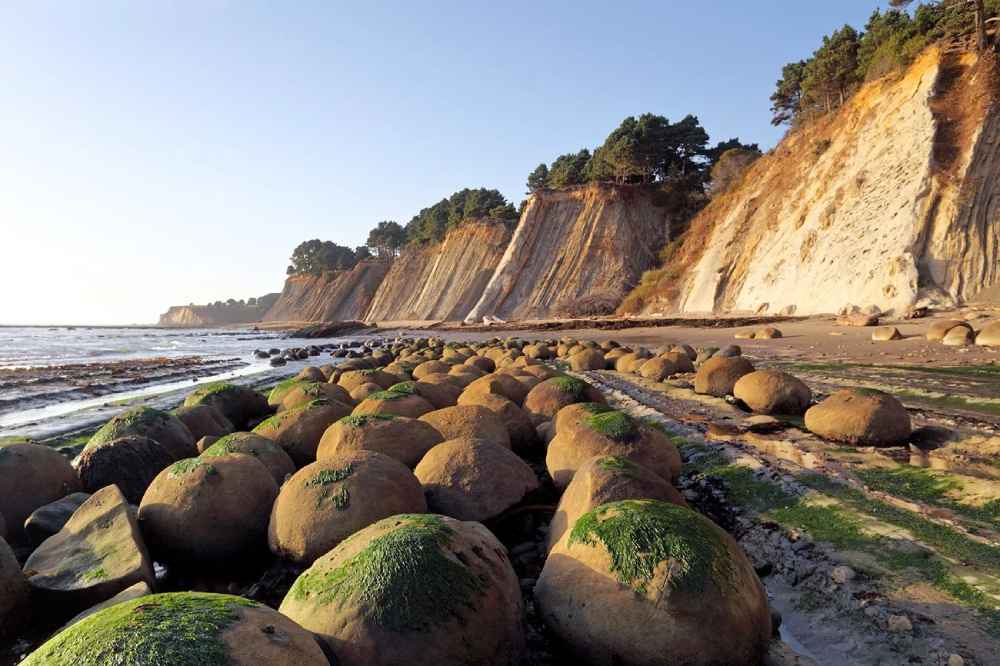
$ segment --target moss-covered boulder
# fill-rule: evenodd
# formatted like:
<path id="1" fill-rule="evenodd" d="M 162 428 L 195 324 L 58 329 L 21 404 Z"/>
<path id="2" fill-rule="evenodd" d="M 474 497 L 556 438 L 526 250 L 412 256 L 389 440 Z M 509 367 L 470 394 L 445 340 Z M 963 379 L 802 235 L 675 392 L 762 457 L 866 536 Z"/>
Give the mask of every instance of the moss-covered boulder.
<path id="1" fill-rule="evenodd" d="M 422 513 L 427 510 L 423 489 L 412 471 L 397 460 L 376 452 L 363 450 L 338 454 L 307 466 L 290 478 L 282 488 L 271 512 L 268 537 L 271 552 L 300 564 L 309 564 L 336 546 L 347 537 L 379 520 L 396 514 Z"/>
<path id="2" fill-rule="evenodd" d="M 131 503 L 138 504 L 153 479 L 164 469 L 175 461 L 174 456 L 157 441 L 146 437 L 133 435 L 112 440 L 100 446 L 86 448 L 74 463 L 83 488 L 87 493 L 93 493 L 109 485 L 116 485 Z"/>
<path id="3" fill-rule="evenodd" d="M 0 639 L 12 638 L 19 629 L 26 624 L 29 618 L 30 604 L 30 588 L 12 549 L 4 538 L 0 535 Z"/>
<path id="4" fill-rule="evenodd" d="M 373 383 L 379 385 L 381 389 L 387 389 L 396 384 L 400 383 L 400 379 L 395 375 L 380 369 L 368 369 L 364 370 L 356 370 L 343 373 L 338 380 L 338 385 L 349 392 L 364 384 Z"/>
<path id="5" fill-rule="evenodd" d="M 293 410 L 307 405 L 316 400 L 331 400 L 349 406 L 354 404 L 352 396 L 342 387 L 336 384 L 315 382 L 300 382 L 291 388 L 282 401 L 278 411 Z"/>
<path id="6" fill-rule="evenodd" d="M 510 436 L 506 425 L 498 414 L 483 406 L 466 404 L 433 411 L 421 416 L 420 420 L 434 428 L 441 436 L 444 441 L 467 437 L 488 441 L 508 449 L 511 448 Z"/>
<path id="7" fill-rule="evenodd" d="M 485 521 L 498 515 L 519 502 L 528 493 L 538 488 L 539 482 L 531 468 L 509 449 L 491 442 L 467 436 L 443 442 L 431 449 L 413 471 L 425 490 L 429 511 L 464 520 Z"/>
<path id="8" fill-rule="evenodd" d="M 561 540 L 568 535 L 569 527 L 575 524 L 580 517 L 601 505 L 613 502 L 632 499 L 644 499 L 664 501 L 686 507 L 686 502 L 678 490 L 661 476 L 646 469 L 626 458 L 613 456 L 595 456 L 583 464 L 577 471 L 561 497 L 556 511 L 550 524 L 546 545 L 550 551 Z"/>
<path id="9" fill-rule="evenodd" d="M 331 424 L 351 413 L 351 409 L 348 405 L 335 401 L 320 399 L 294 409 L 283 411 L 267 419 L 254 428 L 253 433 L 271 439 L 287 452 L 298 468 L 315 461 L 317 448 L 322 435 Z"/>
<path id="10" fill-rule="evenodd" d="M 115 440 L 129 436 L 147 437 L 157 442 L 173 456 L 175 460 L 196 455 L 195 439 L 191 432 L 179 418 L 168 412 L 144 406 L 140 406 L 129 410 L 114 417 L 106 423 L 89 439 L 85 449 L 90 449 L 105 445 Z"/>
<path id="11" fill-rule="evenodd" d="M 774 369 L 766 369 L 749 373 L 741 377 L 734 386 L 733 395 L 744 402 L 752 411 L 762 414 L 802 415 L 810 405 L 812 398 L 811 390 L 805 383 L 790 374 Z"/>
<path id="12" fill-rule="evenodd" d="M 144 596 L 108 607 L 79 621 L 60 632 L 30 655 L 22 664 L 26 666 L 106 666 L 113 664 L 124 666 L 210 665 L 227 666 L 328 666 L 328 661 L 312 635 L 278 612 L 242 597 L 198 592 L 179 592 Z"/>
<path id="13" fill-rule="evenodd" d="M 266 552 L 266 536 L 270 511 L 279 489 L 268 469 L 253 456 L 235 454 L 208 459 L 192 458 L 176 462 L 158 475 L 145 494 L 139 508 L 139 518 L 147 544 L 157 561 L 175 562 L 187 565 L 218 567 L 249 561 Z"/>
<path id="14" fill-rule="evenodd" d="M 474 405 L 484 407 L 497 414 L 507 429 L 512 450 L 520 454 L 534 449 L 539 443 L 536 427 L 526 411 L 501 395 L 485 393 L 479 394 L 463 394 L 459 400 L 459 405 Z"/>
<path id="15" fill-rule="evenodd" d="M 702 364 L 698 369 L 694 381 L 694 389 L 696 393 L 720 397 L 731 395 L 736 383 L 741 377 L 754 371 L 752 363 L 741 356 L 726 357 L 722 356 L 714 356 Z"/>
<path id="16" fill-rule="evenodd" d="M 554 418 L 561 409 L 569 405 L 579 403 L 602 403 L 607 402 L 601 392 L 586 381 L 568 376 L 560 376 L 543 381 L 533 388 L 524 401 L 524 408 L 535 425 Z"/>
<path id="17" fill-rule="evenodd" d="M 601 370 L 606 369 L 608 363 L 603 352 L 598 349 L 584 349 L 569 357 L 569 361 L 571 369 L 578 372 Z"/>
<path id="18" fill-rule="evenodd" d="M 82 488 L 75 471 L 68 460 L 55 450 L 46 446 L 28 443 L 19 443 L 0 447 L 0 512 L 3 516 L 8 540 L 16 545 L 24 539 L 24 524 L 29 515 L 37 509 Z"/>
<path id="19" fill-rule="evenodd" d="M 112 485 L 99 490 L 83 503 L 59 532 L 45 541 L 29 556 L 23 568 L 29 583 L 40 602 L 65 616 L 106 600 L 138 582 L 154 583 L 153 565 L 141 535 L 134 509 L 117 486 Z"/>
<path id="20" fill-rule="evenodd" d="M 252 456 L 261 462 L 270 473 L 279 487 L 289 475 L 294 474 L 296 470 L 295 464 L 286 451 L 273 441 L 260 435 L 246 432 L 236 432 L 221 438 L 214 443 L 199 456 L 204 459 L 209 459 L 232 454 L 240 454 Z"/>
<path id="21" fill-rule="evenodd" d="M 391 389 L 373 394 L 356 406 L 352 413 L 356 415 L 373 414 L 386 414 L 416 418 L 434 410 L 434 406 L 427 400 L 418 394 L 415 386 L 416 382 L 407 382 L 395 385 Z"/>
<path id="22" fill-rule="evenodd" d="M 902 443 L 911 435 L 912 429 L 910 417 L 904 406 L 894 397 L 881 391 L 870 389 L 841 389 L 805 412 L 805 425 L 807 429 L 825 439 L 861 446 L 888 446 Z"/>
<path id="23" fill-rule="evenodd" d="M 445 517 L 425 514 L 392 516 L 372 525 L 349 538 L 320 559 L 297 579 L 280 606 L 280 611 L 320 637 L 335 652 L 340 666 L 438 666 L 442 664 L 475 664 L 485 666 L 512 666 L 519 663 L 524 651 L 521 596 L 517 578 L 504 547 L 486 528 L 477 523 L 464 523 Z"/>
<path id="24" fill-rule="evenodd" d="M 585 663 L 612 666 L 650 666 L 671 663 L 699 666 L 761 663 L 771 636 L 771 623 L 766 594 L 748 558 L 730 535 L 700 514 L 670 503 L 647 500 L 627 500 L 598 506 L 576 520 L 569 534 L 549 555 L 535 589 L 535 599 L 546 623 Z"/>
<path id="25" fill-rule="evenodd" d="M 222 436 L 233 432 L 233 426 L 223 414 L 215 408 L 209 405 L 198 405 L 187 407 L 180 407 L 172 413 L 187 427 L 196 442 L 206 436 Z"/>
<path id="26" fill-rule="evenodd" d="M 268 405 L 272 408 L 278 408 L 281 404 L 284 398 L 292 389 L 303 381 L 296 377 L 292 377 L 282 381 L 275 385 L 269 392 L 267 396 Z"/>
<path id="27" fill-rule="evenodd" d="M 555 418 L 551 420 L 552 437 L 560 430 L 566 430 L 572 428 L 585 426 L 592 415 L 614 411 L 613 408 L 605 403 L 577 403 L 565 407 L 558 412 Z"/>
<path id="28" fill-rule="evenodd" d="M 657 428 L 621 412 L 614 410 L 583 415 L 573 424 L 557 422 L 556 433 L 547 450 L 546 465 L 556 487 L 562 489 L 568 485 L 576 471 L 587 461 L 596 456 L 616 456 L 630 460 L 669 481 L 676 479 L 680 474 L 681 462 L 679 452 L 671 440 Z"/>
<path id="29" fill-rule="evenodd" d="M 251 388 L 224 382 L 205 385 L 187 396 L 184 402 L 184 406 L 192 406 L 202 404 L 211 405 L 220 411 L 233 425 L 235 429 L 242 430 L 246 429 L 255 421 L 271 413 L 272 409 L 264 396 Z"/>
<path id="30" fill-rule="evenodd" d="M 323 433 L 317 452 L 317 460 L 322 461 L 347 453 L 365 450 L 385 454 L 412 469 L 433 446 L 444 440 L 441 434 L 429 424 L 417 419 L 394 416 L 390 414 L 371 414 L 344 417 L 333 424 Z"/>

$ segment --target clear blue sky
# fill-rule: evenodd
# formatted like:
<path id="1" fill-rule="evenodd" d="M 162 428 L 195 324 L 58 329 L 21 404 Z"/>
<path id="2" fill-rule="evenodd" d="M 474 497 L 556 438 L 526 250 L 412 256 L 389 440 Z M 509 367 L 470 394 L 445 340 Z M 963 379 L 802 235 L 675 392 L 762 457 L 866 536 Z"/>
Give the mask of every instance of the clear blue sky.
<path id="1" fill-rule="evenodd" d="M 278 2 L 131 0 L 17 0 L 0 5 L 0 285 L 0 323 L 147 323 L 170 304 L 243 298 L 281 289 L 288 254 L 299 241 L 316 237 L 354 246 L 383 218 L 405 222 L 419 209 L 462 187 L 497 187 L 516 204 L 523 196 L 525 175 L 535 166 L 561 153 L 598 145 L 623 117 L 650 111 L 678 119 L 689 112 L 698 115 L 714 141 L 735 136 L 771 147 L 782 133 L 769 126 L 768 98 L 783 63 L 811 54 L 823 35 L 847 21 L 860 28 L 878 3 L 864 0 L 829 2 L 473 2 Z"/>

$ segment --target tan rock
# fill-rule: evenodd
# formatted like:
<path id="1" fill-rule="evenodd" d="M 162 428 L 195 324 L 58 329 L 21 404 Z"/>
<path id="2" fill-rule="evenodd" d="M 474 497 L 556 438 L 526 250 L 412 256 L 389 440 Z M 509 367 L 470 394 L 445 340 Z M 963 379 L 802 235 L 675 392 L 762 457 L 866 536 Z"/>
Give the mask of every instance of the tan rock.
<path id="1" fill-rule="evenodd" d="M 743 401 L 752 411 L 762 414 L 776 414 L 799 415 L 805 412 L 812 400 L 812 392 L 806 384 L 792 375 L 773 369 L 767 369 L 751 372 L 742 376 L 734 385 L 733 394 L 736 398 Z"/>
<path id="2" fill-rule="evenodd" d="M 506 397 L 519 406 L 523 405 L 526 397 L 530 389 L 509 374 L 497 372 L 476 380 L 467 386 L 464 391 L 470 393 L 493 393 Z"/>
<path id="3" fill-rule="evenodd" d="M 675 373 L 691 373 L 695 372 L 695 368 L 692 358 L 684 351 L 669 351 L 660 355 L 660 358 L 667 360 L 673 363 L 676 369 Z"/>
<path id="4" fill-rule="evenodd" d="M 314 461 L 318 445 L 323 433 L 333 422 L 351 414 L 351 407 L 336 401 L 316 400 L 301 407 L 283 411 L 269 418 L 254 428 L 253 433 L 273 440 L 287 452 L 298 468 Z"/>
<path id="5" fill-rule="evenodd" d="M 347 453 L 364 450 L 385 454 L 412 469 L 433 446 L 443 441 L 441 434 L 431 425 L 417 419 L 394 416 L 390 414 L 371 414 L 345 417 L 332 424 L 323 434 L 317 452 L 317 459 L 321 462 Z"/>
<path id="6" fill-rule="evenodd" d="M 286 394 L 279 407 L 279 411 L 289 411 L 303 407 L 317 400 L 329 400 L 349 406 L 354 404 L 353 399 L 348 391 L 338 384 L 314 382 L 303 382 L 296 385 Z"/>
<path id="7" fill-rule="evenodd" d="M 221 438 L 202 453 L 200 457 L 204 459 L 209 459 L 232 454 L 240 454 L 252 456 L 264 465 L 270 473 L 279 487 L 289 475 L 294 474 L 296 467 L 290 456 L 276 442 L 254 433 L 238 432 Z"/>
<path id="8" fill-rule="evenodd" d="M 1000 346 L 1000 320 L 986 325 L 979 333 L 976 338 L 976 344 L 982 346 Z"/>
<path id="9" fill-rule="evenodd" d="M 411 374 L 416 381 L 426 375 L 438 373 L 445 373 L 450 372 L 451 364 L 443 361 L 432 360 L 422 363 L 415 367 Z"/>
<path id="10" fill-rule="evenodd" d="M 666 358 L 658 357 L 645 361 L 638 369 L 638 374 L 644 378 L 659 382 L 679 372 L 677 366 L 672 360 Z"/>
<path id="11" fill-rule="evenodd" d="M 962 327 L 972 331 L 972 326 L 963 320 L 944 320 L 934 321 L 929 327 L 926 334 L 927 341 L 943 341 L 947 334 L 955 327 Z"/>
<path id="12" fill-rule="evenodd" d="M 0 447 L 0 512 L 3 516 L 8 540 L 17 545 L 24 537 L 24 522 L 33 511 L 66 495 L 81 490 L 81 484 L 70 462 L 53 448 L 36 444 L 22 443 Z"/>
<path id="13" fill-rule="evenodd" d="M 215 408 L 209 405 L 197 405 L 189 407 L 181 407 L 175 410 L 174 414 L 188 429 L 195 442 L 205 436 L 222 436 L 233 432 L 233 426 L 224 415 Z"/>
<path id="14" fill-rule="evenodd" d="M 352 534 L 384 518 L 398 514 L 426 512 L 427 506 L 421 484 L 410 470 L 399 461 L 377 452 L 362 450 L 337 454 L 305 467 L 288 480 L 282 488 L 272 509 L 268 531 L 268 542 L 273 553 L 301 564 L 310 564 Z"/>
<path id="15" fill-rule="evenodd" d="M 902 335 L 896 327 L 892 326 L 884 326 L 876 328 L 872 332 L 872 341 L 894 341 L 903 339 Z"/>
<path id="16" fill-rule="evenodd" d="M 314 633 L 336 653 L 339 666 L 438 666 L 442 664 L 473 664 L 485 666 L 509 666 L 519 663 L 524 651 L 521 596 L 518 580 L 502 544 L 482 525 L 431 515 L 404 515 L 388 518 L 366 528 L 325 555 L 299 577 L 280 606 L 280 612 Z"/>
<path id="17" fill-rule="evenodd" d="M 562 376 L 549 379 L 539 384 L 531 390 L 524 402 L 524 409 L 535 424 L 554 418 L 559 411 L 569 405 L 577 403 L 605 403 L 606 401 L 602 393 L 586 381 L 568 376 Z"/>
<path id="18" fill-rule="evenodd" d="M 783 337 L 783 335 L 781 331 L 775 327 L 764 327 L 754 331 L 752 337 L 756 340 L 779 339 Z"/>
<path id="19" fill-rule="evenodd" d="M 387 389 L 400 382 L 399 378 L 395 375 L 380 369 L 369 369 L 365 370 L 357 370 L 345 372 L 339 377 L 338 384 L 349 393 L 358 387 L 370 383 L 378 384 L 382 389 Z"/>
<path id="20" fill-rule="evenodd" d="M 350 392 L 350 398 L 353 404 L 359 404 L 373 395 L 384 390 L 379 384 L 367 383 L 357 387 Z"/>
<path id="21" fill-rule="evenodd" d="M 498 414 L 481 405 L 467 404 L 438 410 L 423 415 L 419 420 L 428 424 L 440 433 L 443 441 L 469 437 L 488 441 L 508 449 L 511 448 L 510 436 L 506 425 Z"/>
<path id="22" fill-rule="evenodd" d="M 144 581 L 140 581 L 120 592 L 109 599 L 93 606 L 81 612 L 75 616 L 64 625 L 60 631 L 69 627 L 83 619 L 111 606 L 145 596 L 151 595 L 153 591 L 149 584 Z"/>
<path id="23" fill-rule="evenodd" d="M 414 472 L 424 489 L 430 511 L 463 520 L 485 521 L 496 516 L 517 503 L 528 493 L 538 488 L 539 482 L 531 468 L 509 449 L 488 441 L 465 437 L 444 442 L 432 448 L 417 466 Z"/>
<path id="24" fill-rule="evenodd" d="M 569 357 L 569 361 L 571 369 L 577 372 L 587 371 L 602 370 L 607 368 L 608 363 L 605 359 L 604 353 L 596 349 L 585 349 Z"/>
<path id="25" fill-rule="evenodd" d="M 974 331 L 961 326 L 950 329 L 941 342 L 947 346 L 970 346 L 976 343 L 976 336 Z"/>
<path id="26" fill-rule="evenodd" d="M 735 384 L 741 377 L 754 371 L 753 365 L 747 360 L 741 356 L 726 357 L 714 356 L 702 364 L 698 369 L 694 381 L 694 389 L 696 393 L 722 397 L 732 394 Z"/>
<path id="27" fill-rule="evenodd" d="M 449 375 L 427 375 L 422 379 L 414 383 L 414 388 L 417 394 L 424 398 L 433 405 L 436 410 L 456 405 L 460 396 L 463 392 L 463 388 Z"/>
<path id="28" fill-rule="evenodd" d="M 42 543 L 26 561 L 24 571 L 34 592 L 43 603 L 63 613 L 75 612 L 106 600 L 138 582 L 155 583 L 152 562 L 141 535 L 135 512 L 119 489 L 112 484 L 96 492 L 78 509 L 59 532 Z"/>
<path id="29" fill-rule="evenodd" d="M 416 393 L 415 381 L 397 385 L 392 389 L 371 395 L 353 410 L 352 415 L 377 414 L 387 414 L 414 418 L 418 418 L 424 414 L 434 410 L 433 405 L 428 401 Z"/>
<path id="30" fill-rule="evenodd" d="M 826 439 L 864 446 L 875 446 L 896 444 L 908 438 L 911 433 L 910 416 L 900 402 L 891 395 L 873 389 L 841 389 L 805 412 L 805 425 L 808 430 Z"/>

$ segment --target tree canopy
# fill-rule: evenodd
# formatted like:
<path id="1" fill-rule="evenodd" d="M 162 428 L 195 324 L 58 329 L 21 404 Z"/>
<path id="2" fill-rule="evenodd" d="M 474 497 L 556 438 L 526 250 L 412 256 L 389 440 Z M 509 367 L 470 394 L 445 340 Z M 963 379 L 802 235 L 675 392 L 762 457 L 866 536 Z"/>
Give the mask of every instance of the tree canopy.
<path id="1" fill-rule="evenodd" d="M 342 246 L 332 242 L 313 239 L 299 244 L 293 251 L 286 273 L 290 275 L 295 274 L 320 274 L 325 271 L 336 270 L 348 270 L 354 267 L 358 260 L 356 253 L 351 248 Z"/>
<path id="2" fill-rule="evenodd" d="M 407 235 L 403 226 L 394 221 L 382 221 L 370 232 L 367 241 L 367 248 L 371 248 L 379 258 L 392 258 L 396 257 L 407 241 Z"/>
<path id="3" fill-rule="evenodd" d="M 473 189 L 466 188 L 457 192 L 433 205 L 423 209 L 411 219 L 405 228 L 407 242 L 436 242 L 442 240 L 448 231 L 456 227 L 465 220 L 491 218 L 512 222 L 517 219 L 517 212 L 513 206 L 498 190 L 485 188 Z"/>

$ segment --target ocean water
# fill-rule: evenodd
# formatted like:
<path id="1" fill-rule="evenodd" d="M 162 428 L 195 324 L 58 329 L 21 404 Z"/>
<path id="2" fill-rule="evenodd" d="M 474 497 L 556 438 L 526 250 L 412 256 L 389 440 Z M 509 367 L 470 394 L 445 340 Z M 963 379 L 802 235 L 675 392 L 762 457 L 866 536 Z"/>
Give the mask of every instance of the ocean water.
<path id="1" fill-rule="evenodd" d="M 77 327 L 0 327 L 0 437 L 22 436 L 41 439 L 92 427 L 139 403 L 166 409 L 176 406 L 186 393 L 203 384 L 223 380 L 259 386 L 295 374 L 305 366 L 339 362 L 325 353 L 276 368 L 266 359 L 255 359 L 253 351 L 349 342 L 352 338 L 320 339 L 287 339 L 282 333 L 246 330 Z M 192 357 L 208 360 L 226 360 L 207 374 L 181 368 L 177 372 L 151 373 L 134 382 L 111 382 L 101 370 L 106 363 L 160 358 L 175 359 Z M 19 368 L 61 368 L 43 382 L 25 382 L 14 379 Z M 100 384 L 100 391 L 94 391 L 88 384 Z"/>

